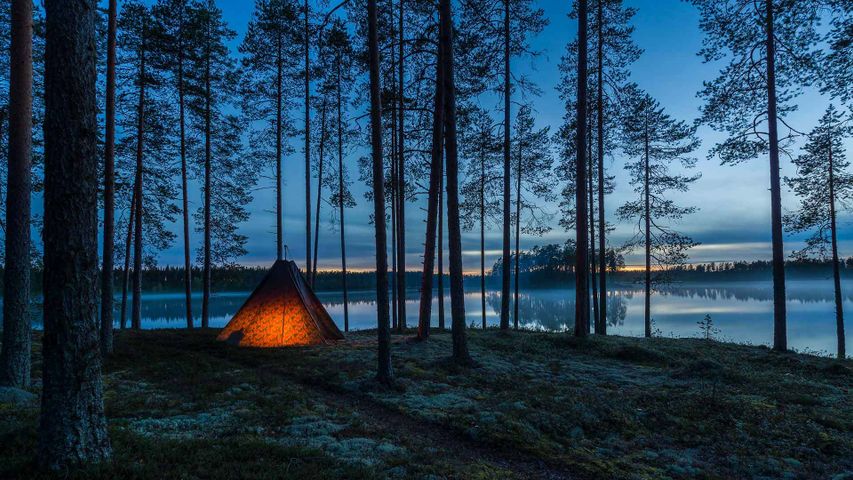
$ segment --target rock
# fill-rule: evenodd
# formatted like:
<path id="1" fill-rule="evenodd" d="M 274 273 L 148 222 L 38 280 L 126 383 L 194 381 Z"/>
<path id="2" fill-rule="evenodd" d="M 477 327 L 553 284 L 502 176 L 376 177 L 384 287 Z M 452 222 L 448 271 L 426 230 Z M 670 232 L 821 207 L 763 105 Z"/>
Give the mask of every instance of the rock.
<path id="1" fill-rule="evenodd" d="M 0 403 L 12 404 L 18 406 L 31 406 L 36 403 L 37 399 L 36 395 L 28 391 L 12 387 L 0 387 Z"/>

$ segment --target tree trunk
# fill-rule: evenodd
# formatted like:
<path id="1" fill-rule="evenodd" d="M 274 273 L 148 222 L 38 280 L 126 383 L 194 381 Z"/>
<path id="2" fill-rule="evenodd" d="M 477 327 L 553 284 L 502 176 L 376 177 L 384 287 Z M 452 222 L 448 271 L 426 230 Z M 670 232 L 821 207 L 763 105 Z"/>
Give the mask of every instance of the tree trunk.
<path id="1" fill-rule="evenodd" d="M 309 57 L 310 51 L 309 17 L 309 5 L 308 0 L 304 1 L 304 90 L 305 124 L 305 166 L 306 238 L 306 257 L 305 270 L 308 277 L 308 282 L 313 285 L 313 280 L 310 267 L 312 258 L 311 245 L 311 184 L 310 145 L 310 61 Z"/>
<path id="2" fill-rule="evenodd" d="M 277 71 L 276 86 L 276 193 L 276 248 L 277 260 L 283 259 L 283 250 L 282 185 L 282 163 L 283 149 L 282 126 L 283 80 L 283 40 L 278 33 L 276 48 L 276 67 Z"/>
<path id="3" fill-rule="evenodd" d="M 104 162 L 104 189 L 103 200 L 104 204 L 103 261 L 101 272 L 101 303 L 100 330 L 101 350 L 103 356 L 113 353 L 114 255 L 115 215 L 115 207 L 114 194 L 115 190 L 114 167 L 115 129 L 115 79 L 116 57 L 116 28 L 117 4 L 116 0 L 109 0 L 108 13 L 108 34 L 106 88 L 106 94 Z"/>
<path id="4" fill-rule="evenodd" d="M 185 19 L 184 18 L 185 9 L 181 8 L 178 61 L 178 82 L 180 137 L 182 196 L 183 238 L 184 254 L 184 275 L 185 301 L 187 328 L 193 329 L 192 300 L 192 278 L 191 255 L 189 228 L 188 183 L 186 145 L 186 136 L 184 74 L 184 40 L 183 33 Z"/>
<path id="5" fill-rule="evenodd" d="M 141 328 L 141 278 L 143 247 L 143 220 L 144 216 L 143 187 L 143 162 L 144 142 L 146 63 L 146 45 L 144 34 L 143 36 L 140 53 L 139 86 L 137 113 L 137 139 L 136 162 L 135 197 L 136 209 L 134 232 L 134 258 L 132 310 L 131 319 L 131 328 L 137 330 Z"/>
<path id="6" fill-rule="evenodd" d="M 136 202 L 136 195 L 135 188 L 130 202 L 125 249 L 125 254 L 122 287 L 122 295 L 120 319 L 120 327 L 123 331 L 126 327 L 126 312 L 128 292 L 130 277 L 130 267 L 131 249 L 134 229 Z"/>
<path id="7" fill-rule="evenodd" d="M 377 16 L 377 0 L 368 0 L 368 38 L 369 60 L 370 105 L 372 160 L 372 177 L 374 200 L 374 213 L 376 260 L 378 361 L 377 380 L 385 385 L 393 383 L 393 375 L 391 363 L 391 350 L 389 316 L 387 249 L 386 235 L 382 132 L 382 114 Z"/>
<path id="8" fill-rule="evenodd" d="M 604 160 L 604 102 L 603 79 L 603 1 L 598 1 L 597 6 L 597 27 L 598 31 L 597 54 L 598 67 L 597 76 L 597 139 L 598 161 L 598 194 L 599 270 L 598 274 L 599 286 L 599 312 L 595 317 L 599 320 L 596 324 L 595 333 L 601 335 L 606 335 L 607 327 L 607 283 L 606 278 L 607 274 L 606 243 L 605 189 Z"/>
<path id="9" fill-rule="evenodd" d="M 645 129 L 644 142 L 645 146 L 644 179 L 644 207 L 645 237 L 645 264 L 644 281 L 645 285 L 644 294 L 644 318 L 645 336 L 648 338 L 652 336 L 652 331 L 650 311 L 651 293 L 651 228 L 650 187 L 650 179 L 649 136 L 648 125 L 646 122 Z"/>
<path id="10" fill-rule="evenodd" d="M 485 266 L 485 165 L 484 152 L 480 151 L 480 178 L 479 201 L 480 231 L 480 271 L 481 303 L 482 327 L 485 331 L 487 327 L 486 308 Z"/>
<path id="11" fill-rule="evenodd" d="M 337 98 L 337 117 L 338 163 L 338 185 L 340 228 L 340 235 L 341 255 L 343 300 L 344 316 L 344 331 L 349 332 L 348 311 L 348 298 L 347 277 L 345 227 L 345 203 L 343 153 L 343 141 L 341 79 L 341 59 L 337 58 L 336 66 L 337 70 L 337 86 L 336 90 Z"/>
<path id="12" fill-rule="evenodd" d="M 467 345 L 466 323 L 464 299 L 460 212 L 458 194 L 458 155 L 456 113 L 456 101 L 453 47 L 453 25 L 451 9 L 451 0 L 440 0 L 440 41 L 443 46 L 445 55 L 442 60 L 445 64 L 444 86 L 445 92 L 444 100 L 445 144 L 447 176 L 447 195 L 450 273 L 453 359 L 456 363 L 466 365 L 472 362 Z"/>
<path id="13" fill-rule="evenodd" d="M 212 265 L 211 246 L 211 220 L 212 154 L 211 97 L 210 60 L 211 53 L 209 43 L 213 40 L 207 37 L 206 42 L 204 82 L 205 108 L 204 113 L 205 130 L 204 135 L 205 148 L 204 167 L 204 241 L 202 317 L 201 322 L 202 328 L 209 328 L 209 304 L 211 292 L 211 275 Z"/>
<path id="14" fill-rule="evenodd" d="M 576 123 L 577 127 L 576 144 L 577 148 L 576 171 L 576 260 L 575 281 L 576 285 L 575 336 L 587 336 L 589 332 L 589 284 L 588 225 L 586 172 L 587 160 L 585 141 L 587 134 L 587 78 L 588 74 L 587 41 L 587 20 L 588 0 L 578 0 L 579 19 L 578 24 L 578 74 Z"/>
<path id="15" fill-rule="evenodd" d="M 503 202 L 502 281 L 501 307 L 500 330 L 509 330 L 510 266 L 510 232 L 511 224 L 510 211 L 511 207 L 510 182 L 511 171 L 510 164 L 510 130 L 511 120 L 510 116 L 511 86 L 510 55 L 510 9 L 509 0 L 504 0 L 504 126 L 504 143 L 503 147 L 504 155 Z"/>
<path id="16" fill-rule="evenodd" d="M 430 336 L 434 265 L 436 253 L 436 229 L 439 216 L 439 197 L 441 193 L 443 133 L 443 64 L 442 60 L 443 54 L 439 46 L 436 57 L 436 78 L 433 110 L 432 141 L 429 186 L 426 221 L 425 247 L 420 297 L 418 332 L 418 338 L 424 340 Z M 438 326 L 443 329 L 443 323 Z"/>
<path id="17" fill-rule="evenodd" d="M 407 329 L 406 306 L 406 230 L 405 213 L 406 193 L 405 160 L 405 122 L 404 54 L 404 0 L 400 0 L 398 20 L 399 39 L 398 50 L 398 101 L 397 108 L 398 138 L 397 142 L 398 154 L 397 170 L 398 174 L 397 185 L 397 196 L 398 200 L 397 213 L 398 217 L 397 224 L 397 272 L 398 308 L 399 325 L 402 330 Z"/>
<path id="18" fill-rule="evenodd" d="M 33 33 L 33 6 L 31 0 L 13 0 L 11 6 L 11 31 L 9 101 L 9 132 L 6 216 L 7 223 L 5 243 L 5 267 L 3 277 L 3 321 L 2 346 L 0 356 L 0 384 L 21 388 L 29 388 L 31 369 L 30 266 L 30 214 L 32 139 L 32 92 L 33 76 L 32 55 Z"/>
<path id="19" fill-rule="evenodd" d="M 516 208 L 515 243 L 514 285 L 514 329 L 518 331 L 519 325 L 519 278 L 520 268 L 519 270 L 520 254 L 521 196 L 522 170 L 523 140 L 519 137 L 519 147 L 516 177 Z"/>
<path id="20" fill-rule="evenodd" d="M 43 382 L 38 442 L 38 464 L 52 470 L 65 472 L 77 465 L 104 461 L 111 455 L 104 412 L 98 325 L 98 211 L 97 198 L 98 172 L 95 34 L 96 1 L 46 0 L 45 103 L 44 276 Z"/>
<path id="21" fill-rule="evenodd" d="M 588 136 L 589 173 L 588 177 L 589 215 L 590 221 L 589 225 L 590 241 L 590 275 L 592 295 L 593 325 L 596 330 L 600 324 L 598 298 L 598 292 L 596 280 L 596 258 L 595 217 L 594 188 L 593 181 L 594 171 L 593 166 L 595 162 L 592 153 L 592 135 Z"/>
<path id="22" fill-rule="evenodd" d="M 833 267 L 834 295 L 836 315 L 837 341 L 837 355 L 840 360 L 846 358 L 846 352 L 844 322 L 839 260 L 838 256 L 837 241 L 835 185 L 832 143 L 832 139 L 830 136 L 829 141 L 829 193 L 832 252 Z"/>
<path id="23" fill-rule="evenodd" d="M 391 300 L 392 328 L 401 333 L 397 315 L 398 311 L 397 297 L 398 299 L 397 268 L 397 185 L 396 186 L 397 179 L 396 116 L 393 110 L 391 112 L 390 157 L 391 161 L 390 170 L 390 180 L 389 184 L 390 188 L 391 230 L 391 274 L 390 279 L 392 296 Z M 395 93 L 396 90 L 392 77 L 392 84 L 390 90 Z M 392 55 L 391 67 L 392 73 L 394 70 L 394 58 Z"/>
<path id="24" fill-rule="evenodd" d="M 312 288 L 315 288 L 318 259 L 319 226 L 321 206 L 323 178 L 323 174 L 325 147 L 325 143 L 327 134 L 326 129 L 326 113 L 327 105 L 325 97 L 321 109 L 321 126 L 320 141 L 318 153 L 319 155 L 318 178 L 317 201 L 315 219 L 314 247 L 312 271 L 311 276 Z"/>
<path id="25" fill-rule="evenodd" d="M 777 123 L 777 109 L 775 69 L 775 50 L 773 0 L 766 0 L 767 58 L 768 124 L 770 156 L 771 204 L 773 268 L 774 312 L 774 350 L 783 351 L 787 350 L 785 278 L 780 176 L 778 128 Z"/>
<path id="26" fill-rule="evenodd" d="M 445 184 L 444 179 L 445 173 L 444 156 L 442 155 L 440 163 L 441 167 L 441 172 L 439 180 L 438 209 L 438 273 L 437 285 L 438 293 L 437 305 L 438 309 L 438 323 L 439 329 L 445 329 L 445 316 L 444 297 L 445 297 L 443 265 L 444 251 L 444 194 Z M 442 133 L 442 146 L 446 140 Z M 444 118 L 446 112 L 441 116 Z"/>

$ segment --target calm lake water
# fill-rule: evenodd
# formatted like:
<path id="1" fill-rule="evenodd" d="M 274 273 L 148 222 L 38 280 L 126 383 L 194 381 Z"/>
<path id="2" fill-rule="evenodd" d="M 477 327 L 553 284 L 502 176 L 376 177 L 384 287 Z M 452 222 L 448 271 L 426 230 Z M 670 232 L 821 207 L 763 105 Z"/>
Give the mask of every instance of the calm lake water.
<path id="1" fill-rule="evenodd" d="M 711 315 L 717 339 L 766 346 L 772 341 L 772 286 L 770 282 L 694 283 L 674 285 L 652 295 L 652 314 L 655 329 L 662 336 L 682 337 L 701 336 L 701 331 L 697 323 L 707 314 Z M 836 354 L 835 323 L 832 284 L 830 280 L 788 281 L 788 324 L 789 346 L 799 351 L 827 355 Z M 555 331 L 562 331 L 572 328 L 574 321 L 574 291 L 569 289 L 553 290 L 527 290 L 520 293 L 520 324 L 527 328 Z M 615 285 L 608 297 L 608 333 L 627 336 L 643 336 L 643 290 L 633 285 Z M 183 294 L 144 294 L 142 304 L 142 328 L 182 328 L 185 324 Z M 370 292 L 352 292 L 350 296 L 350 329 L 375 328 L 375 295 Z M 211 327 L 223 327 L 241 306 L 250 292 L 216 293 L 211 300 Z M 342 294 L 325 291 L 319 295 L 333 319 L 343 328 Z M 479 291 L 468 291 L 466 295 L 466 313 L 469 324 L 481 325 L 481 305 Z M 500 292 L 487 291 L 486 323 L 493 326 L 499 323 Z M 419 292 L 410 291 L 406 297 L 410 326 L 416 322 Z M 847 317 L 853 316 L 853 283 L 844 292 L 844 307 Z M 853 322 L 847 320 L 847 345 L 853 344 Z M 194 314 L 199 315 L 201 295 L 194 298 Z M 450 308 L 448 290 L 445 303 L 446 317 L 449 326 Z M 437 326 L 437 300 L 433 307 L 433 324 Z M 40 327 L 41 317 L 36 313 L 35 326 Z"/>

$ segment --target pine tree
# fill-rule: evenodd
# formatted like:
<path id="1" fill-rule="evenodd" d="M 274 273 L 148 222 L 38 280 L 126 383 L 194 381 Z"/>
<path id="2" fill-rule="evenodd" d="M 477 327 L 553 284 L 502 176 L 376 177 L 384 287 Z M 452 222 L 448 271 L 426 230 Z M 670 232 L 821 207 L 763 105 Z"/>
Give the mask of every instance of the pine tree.
<path id="1" fill-rule="evenodd" d="M 631 103 L 623 121 L 624 128 L 623 147 L 624 152 L 634 159 L 625 165 L 629 180 L 639 198 L 627 202 L 617 210 L 617 216 L 623 220 L 637 223 L 636 235 L 627 242 L 625 248 L 631 250 L 642 247 L 645 257 L 645 309 L 644 320 L 646 337 L 652 337 L 651 312 L 651 291 L 655 282 L 661 280 L 666 272 L 664 268 L 683 264 L 689 249 L 697 245 L 691 238 L 676 231 L 668 222 L 676 222 L 696 211 L 696 207 L 681 207 L 665 195 L 670 192 L 686 192 L 701 175 L 697 174 L 691 176 L 671 173 L 670 168 L 676 166 L 682 169 L 694 168 L 696 160 L 688 156 L 698 148 L 699 142 L 695 134 L 697 127 L 672 119 L 650 95 L 634 90 L 629 97 Z M 661 273 L 655 280 L 652 276 L 653 269 Z"/>
<path id="2" fill-rule="evenodd" d="M 44 312 L 42 405 L 39 428 L 38 447 L 38 464 L 55 471 L 65 471 L 75 465 L 102 462 L 111 455 L 104 409 L 97 320 L 98 263 L 97 240 L 98 217 L 97 210 L 98 158 L 97 146 L 95 26 L 96 6 L 94 0 L 69 2 L 65 0 L 46 0 L 46 77 L 44 235 L 45 256 L 44 271 Z"/>
<path id="3" fill-rule="evenodd" d="M 467 180 L 461 187 L 463 198 L 461 205 L 461 215 L 464 229 L 470 230 L 478 227 L 480 240 L 480 277 L 482 328 L 486 329 L 485 244 L 485 234 L 487 225 L 498 225 L 501 217 L 501 207 L 499 198 L 502 181 L 501 143 L 495 132 L 495 122 L 482 107 L 471 107 L 460 112 L 465 120 L 460 124 L 469 126 L 460 130 L 462 152 L 465 159 Z"/>
<path id="4" fill-rule="evenodd" d="M 587 151 L 585 146 L 587 137 L 587 119 L 588 111 L 587 104 L 588 60 L 588 0 L 578 0 L 578 40 L 576 106 L 575 124 L 576 129 L 574 137 L 576 145 L 575 176 L 576 214 L 575 218 L 576 246 L 575 286 L 576 294 L 574 335 L 585 338 L 589 332 L 589 290 L 588 221 L 586 204 L 587 190 L 586 176 L 587 166 Z"/>
<path id="5" fill-rule="evenodd" d="M 3 340 L 0 355 L 0 384 L 26 389 L 30 383 L 31 358 L 30 303 L 30 201 L 31 189 L 33 74 L 33 5 L 31 0 L 14 0 L 11 5 L 10 27 L 11 37 L 10 47 L 8 157 L 7 186 L 6 192 L 5 257 L 3 284 Z"/>
<path id="6" fill-rule="evenodd" d="M 823 58 L 822 67 L 815 79 L 819 81 L 824 92 L 828 93 L 846 103 L 853 101 L 853 4 L 846 0 L 827 0 L 832 8 L 831 21 L 832 27 L 828 35 L 829 51 Z"/>
<path id="7" fill-rule="evenodd" d="M 515 156 L 515 212 L 513 220 L 515 227 L 514 306 L 514 327 L 517 331 L 519 324 L 519 272 L 520 238 L 522 233 L 536 236 L 540 236 L 550 230 L 549 220 L 553 217 L 540 206 L 542 201 L 548 201 L 553 199 L 551 172 L 553 161 L 550 149 L 549 126 L 535 131 L 534 126 L 533 109 L 528 105 L 523 105 L 518 112 L 515 124 L 515 142 L 517 146 L 517 152 Z"/>
<path id="8" fill-rule="evenodd" d="M 242 42 L 239 51 L 243 55 L 242 64 L 243 77 L 241 82 L 242 108 L 244 117 L 258 127 L 251 132 L 251 147 L 253 155 L 274 168 L 276 199 L 276 251 L 277 259 L 283 258 L 283 208 L 282 204 L 283 168 L 284 156 L 291 152 L 287 137 L 296 133 L 287 112 L 293 105 L 298 86 L 295 80 L 301 71 L 299 56 L 301 52 L 300 41 L 301 32 L 298 26 L 299 7 L 293 0 L 258 0 L 245 37 Z"/>
<path id="9" fill-rule="evenodd" d="M 115 195 L 115 122 L 116 60 L 117 0 L 109 0 L 108 9 L 108 26 L 105 107 L 104 160 L 103 174 L 104 178 L 103 207 L 104 211 L 103 246 L 101 277 L 101 301 L 100 330 L 101 352 L 105 356 L 113 352 L 114 295 Z"/>
<path id="10" fill-rule="evenodd" d="M 834 293 L 836 315 L 837 347 L 838 358 L 846 358 L 843 307 L 838 249 L 838 236 L 837 219 L 839 211 L 850 209 L 848 200 L 853 192 L 853 176 L 849 171 L 850 163 L 846 160 L 843 142 L 853 131 L 849 124 L 834 106 L 829 106 L 818 125 L 809 135 L 809 141 L 804 147 L 804 153 L 792 160 L 798 171 L 796 176 L 784 178 L 787 184 L 800 200 L 799 208 L 783 218 L 789 231 L 796 233 L 811 232 L 803 249 L 793 253 L 794 259 L 805 259 L 814 254 L 822 260 L 831 259 L 833 267 Z"/>
<path id="11" fill-rule="evenodd" d="M 194 152 L 202 181 L 203 204 L 197 213 L 198 223 L 203 239 L 201 256 L 203 288 L 201 327 L 209 327 L 209 305 L 212 286 L 211 272 L 214 264 L 225 264 L 244 253 L 245 236 L 237 235 L 237 223 L 245 219 L 245 205 L 251 198 L 247 191 L 253 185 L 254 174 L 245 175 L 245 170 L 252 171 L 251 159 L 239 157 L 241 131 L 238 119 L 223 112 L 236 102 L 237 86 L 237 72 L 235 62 L 226 43 L 237 35 L 224 22 L 222 13 L 213 0 L 207 0 L 199 9 L 200 35 L 197 47 L 198 55 L 190 65 L 193 95 L 189 103 L 192 127 L 203 140 L 203 147 Z"/>
<path id="12" fill-rule="evenodd" d="M 194 324 L 192 310 L 192 279 L 189 210 L 188 173 L 187 104 L 191 81 L 188 77 L 188 64 L 199 53 L 193 49 L 198 45 L 199 27 L 198 5 L 194 2 L 183 0 L 159 0 L 153 8 L 153 16 L 157 26 L 157 47 L 161 52 L 161 64 L 156 66 L 168 75 L 169 86 L 167 95 L 177 104 L 178 114 L 180 161 L 182 231 L 184 262 L 184 285 L 186 318 L 187 328 L 193 328 Z"/>
<path id="13" fill-rule="evenodd" d="M 774 300 L 774 350 L 787 350 L 787 331 L 780 168 L 779 157 L 791 135 L 779 135 L 779 123 L 787 127 L 785 116 L 794 109 L 791 101 L 815 67 L 811 50 L 819 39 L 816 29 L 820 19 L 820 2 L 809 0 L 689 0 L 699 9 L 701 17 L 700 26 L 707 34 L 700 54 L 706 62 L 728 60 L 719 77 L 705 84 L 700 96 L 706 100 L 700 121 L 727 133 L 729 137 L 711 149 L 709 156 L 719 157 L 723 165 L 732 165 L 769 153 Z"/>
<path id="14" fill-rule="evenodd" d="M 384 181 L 382 133 L 382 106 L 380 78 L 381 61 L 379 48 L 377 0 L 367 0 L 368 28 L 367 36 L 370 96 L 370 120 L 373 200 L 374 204 L 373 220 L 375 229 L 377 300 L 377 314 L 378 358 L 377 381 L 386 385 L 393 383 L 394 379 L 391 363 L 390 320 L 388 294 L 388 276 Z"/>
<path id="15" fill-rule="evenodd" d="M 163 96 L 164 78 L 158 66 L 164 64 L 156 39 L 156 24 L 149 8 L 135 0 L 124 3 L 118 22 L 118 59 L 117 74 L 120 91 L 118 107 L 120 128 L 124 135 L 116 145 L 118 165 L 124 177 L 121 182 L 123 188 L 132 184 L 134 219 L 132 226 L 133 252 L 133 299 L 131 311 L 131 324 L 134 329 L 141 328 L 142 265 L 154 265 L 157 252 L 169 247 L 176 238 L 168 226 L 175 222 L 179 210 L 173 201 L 177 196 L 177 186 L 174 179 L 180 176 L 174 163 L 176 144 L 171 121 L 174 117 L 171 105 Z"/>

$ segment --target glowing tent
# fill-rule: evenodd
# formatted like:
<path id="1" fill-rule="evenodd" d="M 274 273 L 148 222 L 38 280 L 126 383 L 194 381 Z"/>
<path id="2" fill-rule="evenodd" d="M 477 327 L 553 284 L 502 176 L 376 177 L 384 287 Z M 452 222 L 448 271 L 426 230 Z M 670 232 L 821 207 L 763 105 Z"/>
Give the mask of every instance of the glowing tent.
<path id="1" fill-rule="evenodd" d="M 278 260 L 239 310 L 219 334 L 218 340 L 241 346 L 260 347 L 276 347 L 320 344 L 343 339 L 344 337 L 314 293 L 307 284 L 293 261 L 285 260 Z"/>

